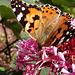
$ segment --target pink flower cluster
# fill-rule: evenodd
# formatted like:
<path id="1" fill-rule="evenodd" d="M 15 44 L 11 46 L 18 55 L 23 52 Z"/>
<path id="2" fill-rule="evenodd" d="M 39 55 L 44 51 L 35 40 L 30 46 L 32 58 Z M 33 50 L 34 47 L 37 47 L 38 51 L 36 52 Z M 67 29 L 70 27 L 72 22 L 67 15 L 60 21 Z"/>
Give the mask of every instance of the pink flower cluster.
<path id="1" fill-rule="evenodd" d="M 17 56 L 16 62 L 17 62 L 16 70 L 18 71 L 21 70 L 26 67 L 26 68 L 23 73 L 23 75 L 37 75 L 35 74 L 40 75 L 40 73 L 43 68 L 50 67 L 49 75 L 51 75 L 51 72 L 54 72 L 55 74 L 56 75 L 59 73 L 62 73 L 68 75 L 73 75 L 75 72 L 75 65 L 74 61 L 73 63 L 69 61 L 68 60 L 70 59 L 67 60 L 65 56 L 67 55 L 71 56 L 69 55 L 75 55 L 75 53 L 70 51 L 69 54 L 67 51 L 59 52 L 58 52 L 56 47 L 50 46 L 52 47 L 42 47 L 42 48 L 39 52 L 38 49 L 37 42 L 33 41 L 35 40 L 29 39 L 26 41 L 22 40 L 24 41 L 20 43 L 22 44 L 17 46 L 19 49 Z M 72 69 L 72 73 L 71 73 L 67 70 Z M 75 42 L 75 39 L 74 38 L 72 43 L 72 41 L 71 39 L 72 44 L 74 42 Z"/>
<path id="2" fill-rule="evenodd" d="M 20 41 L 21 43 L 22 44 L 18 45 L 17 46 L 19 50 L 17 54 L 16 65 L 16 70 L 18 71 L 24 69 L 23 71 L 23 75 L 40 75 L 41 70 L 47 67 L 50 67 L 49 74 L 50 75 L 51 75 L 51 72 L 54 72 L 55 74 L 56 75 L 60 74 L 67 75 L 75 75 L 75 38 L 72 39 L 72 40 L 66 43 L 64 43 L 55 47 L 56 46 L 46 47 L 42 47 L 42 48 L 39 52 L 37 42 L 33 41 L 35 40 L 29 39 L 26 41 L 22 40 L 24 41 Z"/>

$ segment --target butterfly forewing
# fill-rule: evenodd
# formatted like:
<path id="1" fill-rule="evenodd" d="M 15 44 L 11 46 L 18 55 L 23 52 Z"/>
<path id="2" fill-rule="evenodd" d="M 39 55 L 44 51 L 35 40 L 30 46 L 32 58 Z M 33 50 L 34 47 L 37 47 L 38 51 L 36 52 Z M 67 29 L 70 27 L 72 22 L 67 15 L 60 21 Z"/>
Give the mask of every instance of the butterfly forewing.
<path id="1" fill-rule="evenodd" d="M 40 5 L 40 7 L 41 7 L 43 12 L 42 23 L 41 23 L 43 27 L 43 31 L 41 32 L 45 32 L 47 27 L 51 26 L 56 20 L 57 22 L 57 20 L 59 17 L 61 12 L 58 8 L 48 4 L 44 5 Z M 53 30 L 54 25 L 52 28 Z M 50 31 L 51 31 L 51 30 L 50 29 Z"/>
<path id="2" fill-rule="evenodd" d="M 57 20 L 58 22 L 59 15 L 60 17 L 61 12 L 57 7 L 47 4 L 45 5 L 40 5 L 41 9 L 42 7 L 43 14 L 41 26 L 39 29 L 42 31 L 40 31 L 41 35 L 40 33 L 38 43 L 42 45 L 43 45 L 48 38 L 49 37 L 51 37 L 52 33 L 51 33 L 56 25 L 54 24 Z"/>
<path id="3" fill-rule="evenodd" d="M 42 19 L 42 11 L 40 7 L 36 5 L 34 5 L 28 4 L 20 0 L 11 0 L 11 6 L 15 14 L 17 19 L 25 29 L 28 34 L 35 40 L 36 40 L 37 36 L 36 34 L 38 34 L 34 31 L 38 30 L 39 27 Z"/>

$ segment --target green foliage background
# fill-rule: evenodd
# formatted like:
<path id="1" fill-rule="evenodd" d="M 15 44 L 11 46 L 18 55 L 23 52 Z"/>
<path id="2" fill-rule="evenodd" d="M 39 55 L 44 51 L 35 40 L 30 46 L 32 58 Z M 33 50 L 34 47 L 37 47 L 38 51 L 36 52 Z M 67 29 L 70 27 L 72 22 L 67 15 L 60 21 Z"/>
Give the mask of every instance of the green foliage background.
<path id="1" fill-rule="evenodd" d="M 22 28 L 19 23 L 16 22 L 18 21 L 11 22 L 13 23 L 9 23 L 6 21 L 14 18 L 16 18 L 11 8 L 10 4 L 10 0 L 0 0 L 0 15 L 2 19 L 2 23 L 3 23 L 9 28 L 13 31 L 17 38 L 18 39 L 23 39 L 28 40 L 26 39 L 30 37 L 28 36 L 24 36 L 26 35 L 25 31 L 22 35 L 23 36 L 19 36 L 20 32 L 21 32 Z M 75 15 L 75 0 L 41 0 L 37 2 L 32 0 L 23 0 L 26 2 L 30 4 L 38 4 L 42 2 L 43 4 L 47 4 L 45 3 L 50 4 L 56 6 L 59 8 L 60 8 L 61 11 L 64 12 L 70 13 L 73 17 L 74 19 Z M 1 67 L 0 68 L 0 75 L 19 75 L 23 74 L 20 72 L 21 73 L 17 73 L 14 71 L 10 71 L 12 72 L 8 71 L 5 71 L 5 69 Z M 42 70 L 41 75 L 48 75 L 49 69 L 50 68 L 45 68 L 47 69 Z M 53 75 L 53 73 L 51 74 Z"/>

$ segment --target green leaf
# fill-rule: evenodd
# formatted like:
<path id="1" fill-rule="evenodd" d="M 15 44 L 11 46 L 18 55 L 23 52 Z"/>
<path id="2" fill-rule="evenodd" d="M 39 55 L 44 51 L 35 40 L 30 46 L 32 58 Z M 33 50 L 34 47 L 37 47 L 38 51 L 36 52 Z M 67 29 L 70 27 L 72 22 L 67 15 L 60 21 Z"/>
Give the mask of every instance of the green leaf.
<path id="1" fill-rule="evenodd" d="M 15 18 L 15 16 L 11 8 L 7 6 L 3 5 L 0 5 L 0 14 L 2 18 L 2 20 L 5 20 Z"/>
<path id="2" fill-rule="evenodd" d="M 31 4 L 35 4 L 35 1 L 33 0 L 22 0 L 25 2 Z"/>
<path id="3" fill-rule="evenodd" d="M 11 3 L 10 5 L 11 0 L 0 0 L 0 5 L 6 5 L 10 7 L 11 7 Z M 33 0 L 23 0 L 23 1 L 28 3 L 31 4 L 35 4 L 35 1 Z"/>
<path id="4" fill-rule="evenodd" d="M 52 3 L 56 5 L 60 5 L 71 6 L 75 6 L 75 0 L 52 0 Z"/>
<path id="5" fill-rule="evenodd" d="M 3 37 L 0 37 L 0 41 L 3 41 Z"/>
<path id="6" fill-rule="evenodd" d="M 10 67 L 14 69 L 16 68 L 16 63 L 15 65 L 16 62 L 15 61 L 17 58 L 17 54 L 14 54 L 13 60 L 11 62 Z"/>
<path id="7" fill-rule="evenodd" d="M 69 8 L 68 6 L 62 5 L 62 10 L 61 8 L 62 12 L 66 12 L 71 14 L 72 16 L 72 14 L 75 15 L 75 13 L 73 9 L 74 8 Z"/>
<path id="8" fill-rule="evenodd" d="M 45 4 L 51 4 L 51 0 L 40 0 L 40 2 L 43 2 Z"/>
<path id="9" fill-rule="evenodd" d="M 40 74 L 41 75 L 49 75 L 49 73 L 50 67 L 49 67 L 42 69 L 42 70 Z M 55 75 L 52 71 L 51 75 Z"/>
<path id="10" fill-rule="evenodd" d="M 20 39 L 20 36 L 19 35 L 22 29 L 21 25 L 16 22 L 16 21 L 13 22 L 5 25 L 12 30 L 15 35 L 17 39 Z"/>
<path id="11" fill-rule="evenodd" d="M 1 34 L 2 37 L 5 37 L 5 34 Z"/>
<path id="12" fill-rule="evenodd" d="M 0 67 L 0 71 L 5 71 L 5 68 L 4 67 Z"/>
<path id="13" fill-rule="evenodd" d="M 5 5 L 10 6 L 10 0 L 0 0 L 0 5 Z"/>
<path id="14" fill-rule="evenodd" d="M 75 15 L 75 8 L 73 8 L 71 9 L 74 15 Z"/>
<path id="15" fill-rule="evenodd" d="M 50 67 L 49 67 L 42 69 L 42 70 L 40 74 L 41 75 L 49 75 L 49 71 Z"/>
<path id="16" fill-rule="evenodd" d="M 16 67 L 15 63 L 14 65 L 15 61 L 11 61 L 11 63 L 10 67 L 14 69 L 16 68 Z"/>
<path id="17" fill-rule="evenodd" d="M 30 38 L 25 31 L 21 36 L 21 39 L 28 40 L 26 39 Z"/>

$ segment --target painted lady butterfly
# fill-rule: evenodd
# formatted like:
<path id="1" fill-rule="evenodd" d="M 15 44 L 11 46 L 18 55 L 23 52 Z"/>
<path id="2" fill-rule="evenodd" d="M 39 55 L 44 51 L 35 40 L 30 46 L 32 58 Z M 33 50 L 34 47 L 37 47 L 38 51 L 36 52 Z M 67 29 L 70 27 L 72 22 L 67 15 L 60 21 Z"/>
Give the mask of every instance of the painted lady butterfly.
<path id="1" fill-rule="evenodd" d="M 25 29 L 25 30 L 29 35 L 31 38 L 38 42 L 38 44 L 42 46 L 44 45 L 46 46 L 57 45 L 68 41 L 75 37 L 75 29 L 72 29 L 74 28 L 70 25 L 72 17 L 71 16 L 69 13 L 65 13 L 65 11 L 62 15 L 61 12 L 57 7 L 47 4 L 45 5 L 40 5 L 40 6 L 32 4 L 28 4 L 20 0 L 11 0 L 11 6 L 15 14 L 17 19 Z"/>

